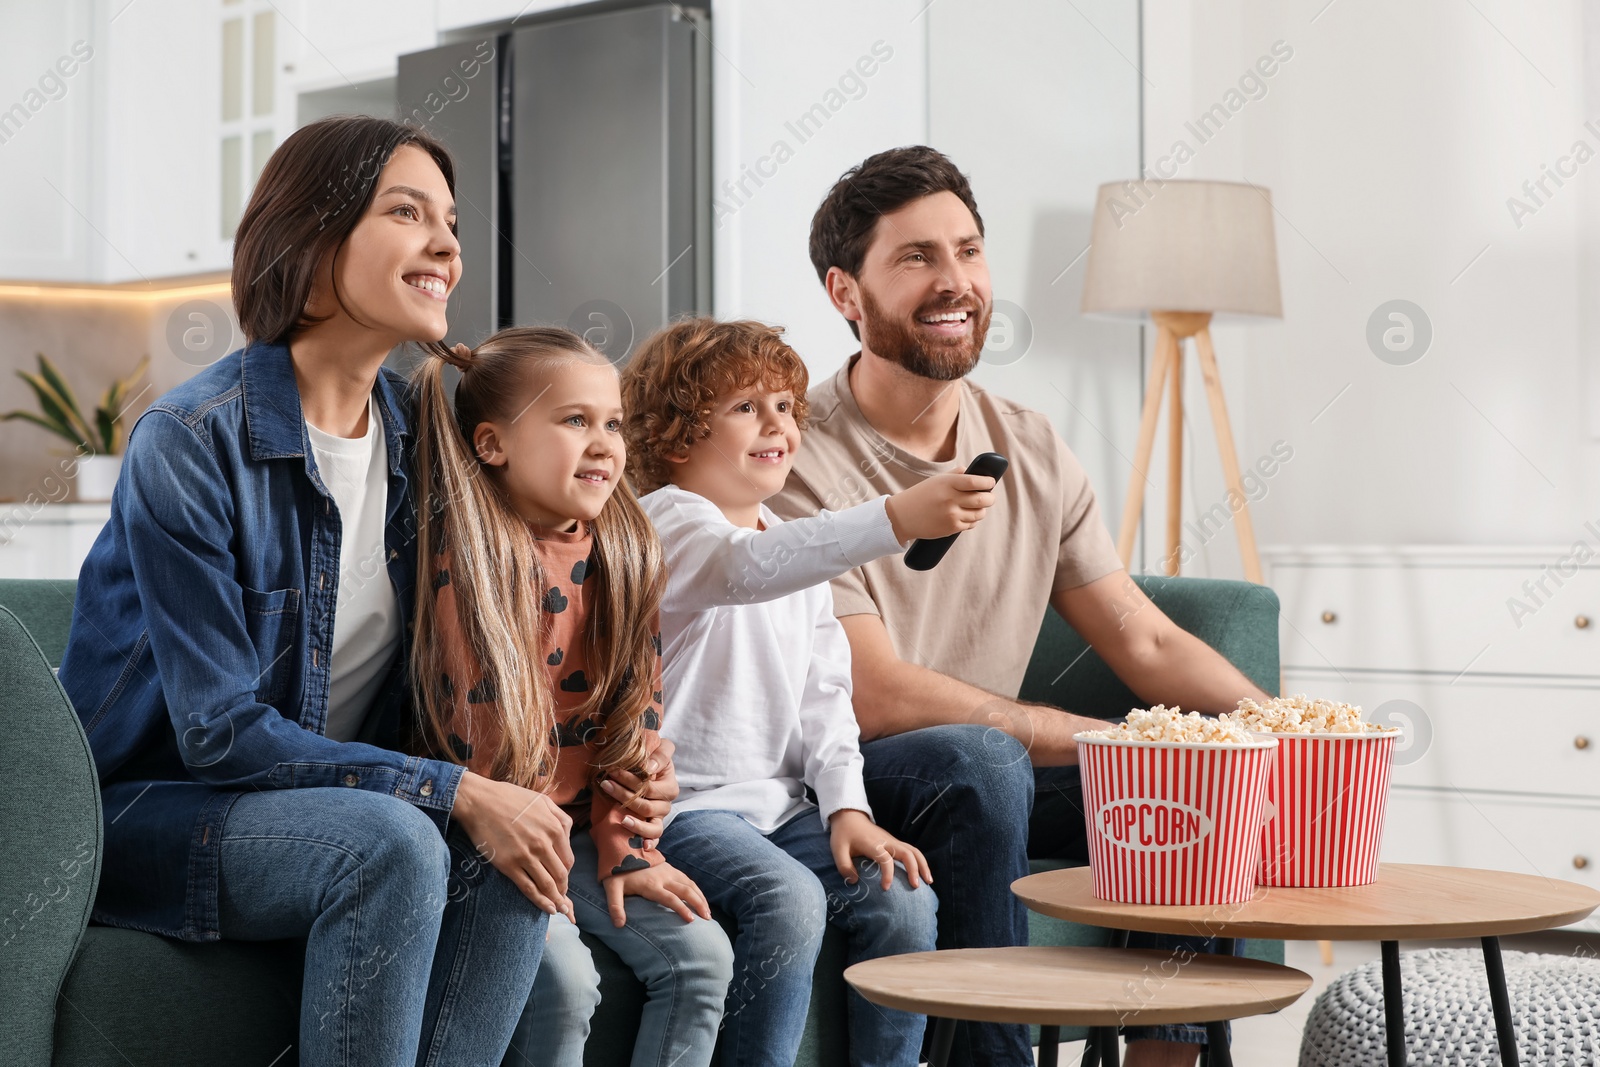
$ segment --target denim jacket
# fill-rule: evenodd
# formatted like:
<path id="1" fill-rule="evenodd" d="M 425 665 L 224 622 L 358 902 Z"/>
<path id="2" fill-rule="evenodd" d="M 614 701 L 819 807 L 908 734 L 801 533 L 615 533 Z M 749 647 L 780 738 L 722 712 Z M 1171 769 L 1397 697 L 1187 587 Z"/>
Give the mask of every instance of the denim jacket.
<path id="1" fill-rule="evenodd" d="M 94 920 L 192 940 L 218 940 L 219 849 L 222 825 L 234 800 L 250 790 L 316 787 L 359 788 L 393 795 L 426 810 L 443 827 L 464 768 L 401 753 L 410 713 L 406 681 L 415 576 L 415 508 L 407 480 L 411 448 L 404 380 L 385 368 L 374 386 L 389 452 L 386 561 L 372 561 L 356 578 L 390 581 L 398 599 L 404 640 L 357 741 L 339 742 L 325 736 L 341 540 L 340 516 L 314 464 L 288 347 L 256 343 L 229 355 L 156 401 L 132 429 L 109 520 L 82 566 L 69 641 L 58 674 L 88 733 L 102 788 L 105 855 Z"/>

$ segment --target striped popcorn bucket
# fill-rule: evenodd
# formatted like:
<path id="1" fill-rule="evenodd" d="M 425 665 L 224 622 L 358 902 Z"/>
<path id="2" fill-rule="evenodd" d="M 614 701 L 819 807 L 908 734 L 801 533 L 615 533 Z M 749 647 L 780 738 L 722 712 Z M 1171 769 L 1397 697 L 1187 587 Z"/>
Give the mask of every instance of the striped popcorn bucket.
<path id="1" fill-rule="evenodd" d="M 1278 743 L 1268 735 L 1249 743 L 1214 744 L 1111 740 L 1078 735 L 1085 817 L 1095 897 L 1122 903 L 1181 905 L 1234 903 L 1251 899 L 1258 867 L 1265 785 Z"/>
<path id="2" fill-rule="evenodd" d="M 1273 734 L 1279 743 L 1277 763 L 1269 776 L 1261 836 L 1261 862 L 1257 884 L 1276 887 L 1346 887 L 1370 884 L 1376 879 L 1394 743 L 1400 731 L 1362 734 Z"/>

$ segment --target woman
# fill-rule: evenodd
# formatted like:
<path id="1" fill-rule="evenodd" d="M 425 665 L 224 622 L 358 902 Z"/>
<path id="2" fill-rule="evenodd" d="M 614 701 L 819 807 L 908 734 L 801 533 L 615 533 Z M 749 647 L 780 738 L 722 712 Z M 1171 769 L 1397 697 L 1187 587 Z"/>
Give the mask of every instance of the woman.
<path id="1" fill-rule="evenodd" d="M 534 982 L 549 913 L 571 910 L 565 895 L 570 819 L 542 794 L 466 772 L 462 765 L 405 755 L 413 720 L 405 682 L 416 564 L 409 401 L 383 359 L 397 344 L 442 342 L 447 298 L 461 275 L 450 156 L 422 131 L 377 118 L 337 118 L 297 130 L 267 162 L 236 233 L 232 293 L 248 344 L 155 402 L 133 428 L 109 521 L 82 568 L 73 626 L 59 676 L 84 722 L 99 770 L 105 811 L 105 855 L 95 920 L 189 940 L 306 938 L 299 1058 L 301 1065 L 498 1063 Z M 666 806 L 641 801 L 635 811 L 658 816 Z"/>

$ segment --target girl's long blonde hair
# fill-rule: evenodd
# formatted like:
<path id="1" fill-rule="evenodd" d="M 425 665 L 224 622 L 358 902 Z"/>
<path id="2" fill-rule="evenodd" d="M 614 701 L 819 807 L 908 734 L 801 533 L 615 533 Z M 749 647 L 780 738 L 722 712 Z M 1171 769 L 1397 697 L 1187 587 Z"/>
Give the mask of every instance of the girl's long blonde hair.
<path id="1" fill-rule="evenodd" d="M 449 667 L 437 623 L 433 581 L 438 553 L 447 550 L 460 630 L 492 695 L 498 721 L 497 741 L 486 755 L 491 776 L 529 788 L 547 789 L 553 783 L 555 704 L 542 648 L 546 621 L 541 607 L 547 580 L 537 562 L 528 525 L 509 504 L 498 470 L 480 462 L 469 441 L 478 424 L 511 418 L 570 362 L 605 362 L 605 358 L 572 331 L 554 327 L 513 327 L 497 332 L 472 351 L 432 346 L 411 377 L 417 395 L 418 549 L 418 607 L 411 670 L 426 744 L 443 758 L 459 761 L 449 740 L 453 706 L 441 682 Z M 642 776 L 647 755 L 642 722 L 651 705 L 658 637 L 653 630 L 666 580 L 659 540 L 625 478 L 621 478 L 592 525 L 597 572 L 584 637 L 595 682 L 576 716 L 605 723 L 597 742 L 599 769 L 626 769 Z M 443 380 L 446 362 L 462 370 L 452 406 Z"/>

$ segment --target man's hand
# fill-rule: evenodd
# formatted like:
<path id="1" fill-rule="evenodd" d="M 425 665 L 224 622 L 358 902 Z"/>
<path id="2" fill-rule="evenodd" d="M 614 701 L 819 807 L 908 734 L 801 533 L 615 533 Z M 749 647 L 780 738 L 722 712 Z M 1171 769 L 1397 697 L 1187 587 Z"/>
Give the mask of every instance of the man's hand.
<path id="1" fill-rule="evenodd" d="M 886 509 L 896 537 L 902 544 L 915 539 L 942 537 L 972 529 L 993 504 L 996 479 L 982 475 L 970 475 L 963 472 L 948 472 L 929 477 L 917 485 L 893 495 L 886 502 Z"/>
<path id="2" fill-rule="evenodd" d="M 872 860 L 880 866 L 882 888 L 886 891 L 892 887 L 896 860 L 905 866 L 913 890 L 925 881 L 931 884 L 933 880 L 927 860 L 918 849 L 897 839 L 878 826 L 862 810 L 842 809 L 832 814 L 829 824 L 832 851 L 838 871 L 850 886 L 858 882 L 858 873 L 853 861 L 858 856 Z"/>
<path id="3" fill-rule="evenodd" d="M 638 896 L 654 901 L 675 912 L 687 922 L 692 922 L 696 915 L 709 921 L 711 916 L 707 900 L 694 881 L 666 862 L 652 867 L 608 876 L 604 881 L 609 911 L 615 927 L 620 928 L 626 925 L 625 896 Z"/>
<path id="4" fill-rule="evenodd" d="M 619 770 L 610 772 L 607 779 L 601 779 L 600 786 L 612 798 L 633 814 L 624 816 L 623 824 L 643 839 L 646 850 L 656 848 L 664 827 L 664 820 L 679 792 L 679 787 L 672 758 L 676 746 L 670 739 L 662 738 L 657 748 L 647 760 L 645 769 L 650 778 L 643 780 L 631 772 Z M 631 802 L 627 799 L 642 788 L 643 792 Z"/>
<path id="5" fill-rule="evenodd" d="M 573 820 L 545 794 L 466 772 L 459 783 L 452 815 L 462 826 L 481 855 L 520 889 L 529 900 L 548 913 L 563 913 L 573 919 L 573 906 L 566 894 L 569 873 L 575 859 L 569 841 Z"/>

